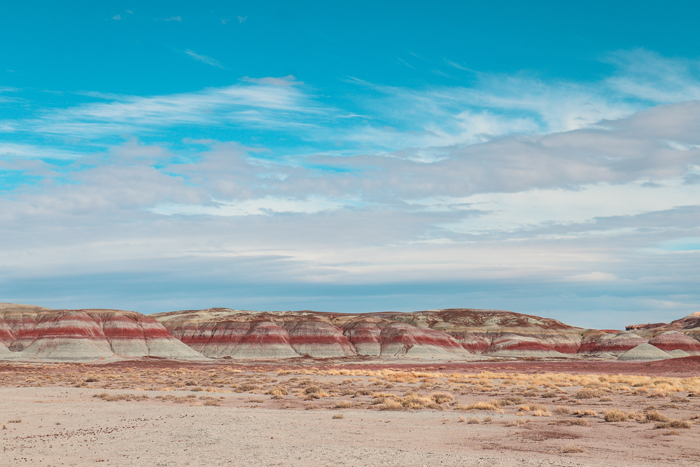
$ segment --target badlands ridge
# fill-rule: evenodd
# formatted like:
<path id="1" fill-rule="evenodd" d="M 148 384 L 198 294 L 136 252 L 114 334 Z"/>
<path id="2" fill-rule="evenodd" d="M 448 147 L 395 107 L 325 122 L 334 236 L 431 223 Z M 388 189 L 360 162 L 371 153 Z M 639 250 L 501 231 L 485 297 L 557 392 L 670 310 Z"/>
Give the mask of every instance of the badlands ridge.
<path id="1" fill-rule="evenodd" d="M 656 360 L 700 355 L 700 312 L 667 324 L 663 323 L 628 326 L 625 331 L 586 329 L 570 326 L 555 320 L 505 311 L 465 309 L 428 310 L 410 313 L 392 312 L 353 314 L 304 311 L 270 312 L 243 311 L 220 308 L 145 315 L 131 311 L 87 309 L 81 310 L 56 310 L 28 305 L 0 304 L 0 360 L 89 360 L 149 357 L 204 360 L 225 358 L 238 359 L 338 358 L 375 359 L 437 359 L 455 361 L 501 359 L 533 359 Z"/>

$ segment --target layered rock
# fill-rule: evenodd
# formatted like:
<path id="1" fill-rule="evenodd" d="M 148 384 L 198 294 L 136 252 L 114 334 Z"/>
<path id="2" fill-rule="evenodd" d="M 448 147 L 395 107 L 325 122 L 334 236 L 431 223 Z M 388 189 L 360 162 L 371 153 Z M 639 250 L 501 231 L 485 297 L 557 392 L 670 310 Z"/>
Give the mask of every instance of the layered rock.
<path id="1" fill-rule="evenodd" d="M 0 307 L 0 341 L 3 345 L 0 349 L 0 358 L 64 360 L 89 360 L 117 356 L 136 357 L 187 358 L 204 358 L 196 352 L 172 336 L 165 328 L 152 318 L 133 312 L 113 310 L 55 310 L 25 305 L 3 304 Z"/>
<path id="2" fill-rule="evenodd" d="M 625 331 L 621 332 L 613 331 L 589 331 L 583 336 L 579 353 L 590 356 L 590 355 L 617 357 L 631 350 L 640 345 L 648 342 L 648 340 L 631 331 Z"/>
<path id="3" fill-rule="evenodd" d="M 651 339 L 663 333 L 670 331 L 676 331 L 685 335 L 697 341 L 700 341 L 700 312 L 696 312 L 683 318 L 667 323 L 643 324 L 631 325 L 626 327 L 627 330 L 632 330 L 643 336 Z M 682 350 L 684 347 L 676 347 Z"/>
<path id="4" fill-rule="evenodd" d="M 509 357 L 574 357 L 579 349 L 583 330 L 549 319 L 503 311 L 461 309 L 433 310 L 410 313 L 389 312 L 360 314 L 324 313 L 307 311 L 293 312 L 259 312 L 223 309 L 211 309 L 164 313 L 153 316 L 175 336 L 205 355 L 212 357 L 253 358 L 275 358 L 306 355 L 317 358 L 356 356 L 423 358 L 472 359 L 475 354 Z M 250 352 L 243 347 L 242 340 L 253 324 L 261 319 L 279 331 L 273 335 L 262 335 L 256 342 L 260 347 L 260 352 Z"/>
<path id="5" fill-rule="evenodd" d="M 667 352 L 679 350 L 691 355 L 700 355 L 700 342 L 699 342 L 687 335 L 677 331 L 665 331 L 649 340 L 649 343 L 658 348 Z"/>
<path id="6" fill-rule="evenodd" d="M 622 360 L 645 361 L 668 359 L 675 357 L 654 346 L 647 343 L 643 343 L 624 353 L 617 359 Z"/>

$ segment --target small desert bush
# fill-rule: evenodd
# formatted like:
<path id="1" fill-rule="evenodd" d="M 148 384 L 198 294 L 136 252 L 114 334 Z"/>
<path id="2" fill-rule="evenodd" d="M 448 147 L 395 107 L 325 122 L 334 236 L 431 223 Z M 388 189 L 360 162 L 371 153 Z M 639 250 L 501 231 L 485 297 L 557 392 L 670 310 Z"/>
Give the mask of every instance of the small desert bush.
<path id="1" fill-rule="evenodd" d="M 587 419 L 579 419 L 575 420 L 569 421 L 570 425 L 581 426 L 585 426 L 583 427 L 589 426 L 589 423 Z"/>
<path id="2" fill-rule="evenodd" d="M 582 453 L 586 451 L 582 448 L 578 446 L 569 444 L 569 445 L 564 446 L 562 449 L 562 453 Z"/>
<path id="3" fill-rule="evenodd" d="M 475 417 L 471 417 L 468 421 L 467 423 L 470 424 L 480 424 L 480 422 L 479 418 Z"/>
<path id="4" fill-rule="evenodd" d="M 465 406 L 463 405 L 458 406 L 459 409 L 466 410 L 482 410 L 499 411 L 499 407 L 491 402 L 482 401 L 478 401 L 477 403 L 471 404 Z"/>
<path id="5" fill-rule="evenodd" d="M 339 401 L 334 404 L 333 407 L 334 408 L 349 408 L 353 406 L 353 404 L 352 402 L 343 400 L 344 401 Z"/>
<path id="6" fill-rule="evenodd" d="M 107 393 L 101 393 L 93 395 L 94 398 L 98 398 L 102 400 L 110 402 L 113 401 L 140 401 L 149 399 L 149 396 L 144 394 L 143 395 L 127 394 L 119 394 L 111 395 Z"/>
<path id="7" fill-rule="evenodd" d="M 435 404 L 432 399 L 414 394 L 411 394 L 404 397 L 401 401 L 402 405 L 406 408 L 413 409 L 421 409 L 426 407 L 431 408 L 435 406 Z"/>
<path id="8" fill-rule="evenodd" d="M 334 414 L 332 417 L 332 419 L 345 419 L 344 414 L 340 413 L 342 414 Z"/>
<path id="9" fill-rule="evenodd" d="M 668 416 L 662 414 L 655 410 L 647 410 L 645 415 L 646 419 L 650 421 L 663 422 L 667 422 L 670 420 Z"/>
<path id="10" fill-rule="evenodd" d="M 506 426 L 511 427 L 517 427 L 525 424 L 528 423 L 528 420 L 522 419 L 514 419 L 516 420 L 512 420 L 507 423 Z"/>
<path id="11" fill-rule="evenodd" d="M 604 420 L 607 422 L 620 422 L 628 420 L 629 416 L 628 413 L 623 411 L 619 409 L 612 409 L 604 412 Z"/>
<path id="12" fill-rule="evenodd" d="M 382 403 L 376 406 L 380 410 L 390 410 L 392 411 L 397 410 L 401 410 L 403 407 L 401 403 L 396 400 L 392 399 L 387 399 Z"/>
<path id="13" fill-rule="evenodd" d="M 503 406 L 511 406 L 520 404 L 524 403 L 524 399 L 522 397 L 516 396 L 512 396 L 514 397 L 509 397 L 504 399 L 500 399 L 492 402 L 495 404 L 502 407 Z"/>
<path id="14" fill-rule="evenodd" d="M 654 428 L 657 429 L 680 428 L 685 429 L 690 429 L 692 425 L 690 421 L 686 420 L 680 420 L 674 419 L 667 422 L 657 423 Z"/>
<path id="15" fill-rule="evenodd" d="M 574 395 L 578 399 L 592 399 L 598 397 L 600 397 L 600 392 L 601 391 L 588 388 L 585 388 L 580 390 Z"/>
<path id="16" fill-rule="evenodd" d="M 270 395 L 272 399 L 282 399 L 284 395 L 288 395 L 288 393 L 287 389 L 283 387 L 277 386 L 278 387 L 274 387 L 266 392 L 264 393 Z"/>
<path id="17" fill-rule="evenodd" d="M 559 406 L 554 409 L 554 413 L 560 415 L 570 415 L 572 412 L 572 410 L 568 407 Z"/>
<path id="18" fill-rule="evenodd" d="M 435 403 L 440 404 L 454 400 L 453 396 L 447 393 L 439 392 L 437 393 L 431 393 L 430 397 Z"/>

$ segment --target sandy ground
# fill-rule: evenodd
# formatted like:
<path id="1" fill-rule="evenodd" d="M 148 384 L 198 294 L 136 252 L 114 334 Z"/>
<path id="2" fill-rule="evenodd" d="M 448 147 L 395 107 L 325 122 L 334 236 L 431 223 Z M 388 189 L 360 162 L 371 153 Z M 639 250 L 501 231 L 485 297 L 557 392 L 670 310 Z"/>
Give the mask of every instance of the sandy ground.
<path id="1" fill-rule="evenodd" d="M 700 465 L 700 399 L 694 392 L 642 393 L 615 382 L 602 397 L 580 400 L 575 394 L 583 388 L 579 384 L 540 386 L 551 378 L 546 374 L 535 374 L 521 384 L 504 383 L 502 376 L 451 378 L 441 374 L 405 381 L 390 374 L 387 378 L 292 371 L 239 370 L 223 377 L 221 369 L 170 366 L 166 369 L 72 365 L 46 366 L 4 366 L 0 372 L 0 437 L 3 447 L 0 453 L 0 465 L 81 466 L 85 465 L 144 466 L 262 465 L 267 466 L 619 466 Z M 380 410 L 375 393 L 395 394 L 398 399 L 412 393 L 429 395 L 437 390 L 453 394 L 454 400 L 416 410 Z M 690 426 L 679 430 L 659 429 L 654 422 L 634 420 L 610 423 L 601 414 L 612 408 L 639 412 L 650 406 L 672 419 L 687 420 Z M 497 410 L 470 410 L 464 405 L 518 396 L 520 403 Z M 544 405 L 550 412 L 541 417 L 518 407 L 534 403 Z M 596 415 L 584 416 L 554 410 L 563 407 L 578 411 L 592 410 Z M 269 389 L 286 386 L 288 394 L 272 398 Z M 170 387 L 181 380 L 195 380 L 200 386 Z M 305 388 L 318 387 L 322 398 L 309 398 Z M 669 379 L 645 383 L 649 386 L 677 383 Z M 697 377 L 682 383 L 697 385 Z M 591 388 L 601 384 L 595 376 Z M 118 400 L 121 395 L 135 400 Z"/>

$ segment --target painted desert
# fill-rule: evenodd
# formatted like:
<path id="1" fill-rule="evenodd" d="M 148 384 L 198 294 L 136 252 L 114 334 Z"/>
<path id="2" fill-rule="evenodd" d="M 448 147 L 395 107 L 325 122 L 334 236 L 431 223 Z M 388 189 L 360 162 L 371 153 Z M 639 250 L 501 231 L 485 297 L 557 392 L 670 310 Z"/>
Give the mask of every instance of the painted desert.
<path id="1" fill-rule="evenodd" d="M 0 464 L 61 466 L 106 465 L 230 465 L 331 466 L 336 465 L 453 466 L 606 466 L 699 465 L 700 456 L 700 312 L 669 323 L 631 324 L 624 330 L 583 329 L 546 318 L 498 310 L 459 309 L 355 314 L 304 311 L 258 312 L 218 308 L 147 315 L 121 310 L 54 310 L 28 305 L 0 304 L 0 421 L 3 445 Z"/>

